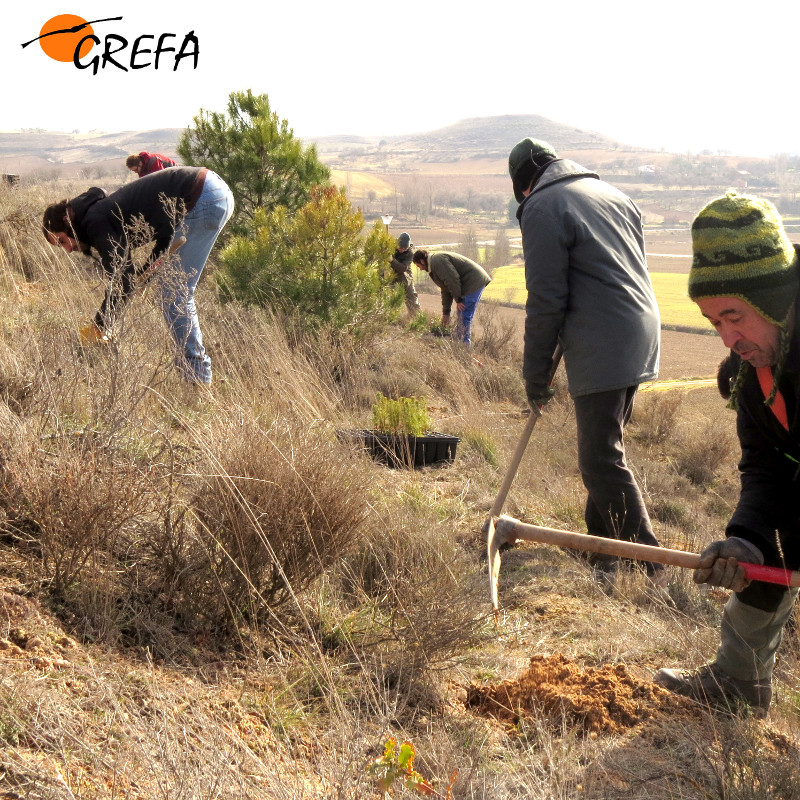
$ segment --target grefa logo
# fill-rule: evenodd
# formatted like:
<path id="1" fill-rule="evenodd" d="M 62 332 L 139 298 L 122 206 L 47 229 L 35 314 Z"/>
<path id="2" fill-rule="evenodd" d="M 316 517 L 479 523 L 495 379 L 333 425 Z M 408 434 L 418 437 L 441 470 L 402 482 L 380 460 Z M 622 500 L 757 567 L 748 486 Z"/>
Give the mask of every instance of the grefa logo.
<path id="1" fill-rule="evenodd" d="M 38 41 L 45 54 L 56 61 L 71 62 L 79 70 L 90 70 L 94 76 L 101 69 L 112 67 L 125 71 L 149 68 L 157 69 L 171 65 L 174 72 L 187 58 L 193 69 L 197 68 L 199 57 L 199 41 L 193 30 L 184 35 L 182 42 L 178 48 L 178 35 L 174 33 L 142 34 L 136 37 L 130 47 L 128 38 L 115 33 L 105 33 L 102 41 L 92 26 L 122 21 L 122 16 L 88 21 L 74 14 L 61 14 L 47 20 L 42 27 L 39 36 L 21 45 L 23 49 Z"/>

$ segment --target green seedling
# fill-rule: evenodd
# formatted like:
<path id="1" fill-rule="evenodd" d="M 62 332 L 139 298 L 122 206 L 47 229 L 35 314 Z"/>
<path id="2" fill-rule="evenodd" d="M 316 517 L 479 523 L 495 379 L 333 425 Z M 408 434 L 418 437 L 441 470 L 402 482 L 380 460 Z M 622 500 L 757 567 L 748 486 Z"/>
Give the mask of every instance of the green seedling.
<path id="1" fill-rule="evenodd" d="M 413 768 L 413 762 L 415 755 L 415 750 L 411 742 L 405 741 L 398 747 L 395 738 L 389 738 L 385 743 L 385 749 L 383 755 L 368 765 L 366 771 L 377 779 L 377 787 L 385 793 L 390 793 L 394 784 L 399 780 L 403 787 L 424 796 L 452 800 L 452 788 L 456 778 L 457 772 L 452 775 L 444 794 L 437 791 L 428 780 Z"/>
<path id="2" fill-rule="evenodd" d="M 376 402 L 373 406 L 372 413 L 373 428 L 381 432 L 414 436 L 422 436 L 431 426 L 431 422 L 424 397 L 401 397 L 395 400 L 385 397 L 382 393 L 378 393 Z"/>

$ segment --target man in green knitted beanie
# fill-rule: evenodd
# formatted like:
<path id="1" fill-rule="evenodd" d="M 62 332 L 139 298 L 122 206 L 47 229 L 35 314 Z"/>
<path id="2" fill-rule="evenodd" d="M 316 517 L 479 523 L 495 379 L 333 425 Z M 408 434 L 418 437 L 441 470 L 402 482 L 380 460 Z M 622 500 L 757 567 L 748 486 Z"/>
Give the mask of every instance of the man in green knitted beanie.
<path id="1" fill-rule="evenodd" d="M 714 661 L 694 672 L 661 668 L 653 680 L 671 691 L 717 706 L 735 710 L 748 706 L 756 716 L 766 716 L 772 697 L 772 672 L 784 629 L 799 589 L 749 579 L 743 563 L 773 566 L 796 571 L 800 566 L 800 324 L 797 299 L 800 288 L 797 248 L 789 241 L 776 208 L 766 200 L 729 191 L 703 208 L 692 224 L 693 261 L 689 277 L 689 294 L 732 352 L 724 367 L 735 376 L 730 405 L 737 411 L 737 431 L 741 447 L 741 495 L 722 541 L 712 542 L 702 553 L 693 580 L 733 590 L 723 614 L 720 645 Z"/>

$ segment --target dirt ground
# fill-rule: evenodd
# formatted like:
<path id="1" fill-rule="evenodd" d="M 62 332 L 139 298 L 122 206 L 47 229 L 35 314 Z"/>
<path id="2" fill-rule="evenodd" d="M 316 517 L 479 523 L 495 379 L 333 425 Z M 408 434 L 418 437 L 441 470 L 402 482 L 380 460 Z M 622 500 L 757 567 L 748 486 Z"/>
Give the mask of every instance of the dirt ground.
<path id="1" fill-rule="evenodd" d="M 510 726 L 518 726 L 521 715 L 540 715 L 557 727 L 566 715 L 572 727 L 577 727 L 586 734 L 612 733 L 618 734 L 635 727 L 659 713 L 695 711 L 695 705 L 684 698 L 677 697 L 647 681 L 637 680 L 623 663 L 611 664 L 598 668 L 584 668 L 559 653 L 551 656 L 532 656 L 528 669 L 515 680 L 507 680 L 492 686 L 471 686 L 467 693 L 467 706 Z"/>
<path id="2" fill-rule="evenodd" d="M 659 373 L 659 380 L 672 380 L 684 378 L 709 378 L 715 376 L 717 365 L 728 353 L 718 336 L 662 330 L 661 351 L 661 361 Z M 513 324 L 518 330 L 518 342 L 522 349 L 525 311 L 521 309 L 503 306 L 497 306 L 497 318 L 499 322 Z M 441 314 L 441 302 L 439 294 L 420 293 L 419 298 L 423 310 L 435 314 Z M 479 304 L 474 323 L 476 338 L 480 336 L 481 328 L 481 308 Z"/>

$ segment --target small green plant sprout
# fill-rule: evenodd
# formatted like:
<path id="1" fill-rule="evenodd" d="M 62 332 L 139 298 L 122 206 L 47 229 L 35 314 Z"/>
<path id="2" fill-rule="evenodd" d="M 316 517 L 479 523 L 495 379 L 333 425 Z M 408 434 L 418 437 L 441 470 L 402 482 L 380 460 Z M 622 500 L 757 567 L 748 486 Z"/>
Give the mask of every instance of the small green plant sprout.
<path id="1" fill-rule="evenodd" d="M 376 402 L 373 406 L 372 413 L 373 428 L 384 433 L 403 434 L 414 436 L 421 436 L 431 428 L 431 422 L 424 397 L 401 397 L 396 400 L 385 397 L 382 393 L 378 393 Z"/>
<path id="2" fill-rule="evenodd" d="M 444 794 L 439 792 L 418 772 L 412 767 L 415 754 L 414 746 L 408 741 L 403 742 L 398 748 L 395 738 L 389 738 L 385 743 L 384 754 L 367 766 L 367 772 L 376 778 L 379 790 L 389 795 L 396 781 L 401 781 L 402 786 L 423 796 L 439 798 L 446 800 L 452 800 L 452 788 L 458 773 L 453 773 Z"/>

